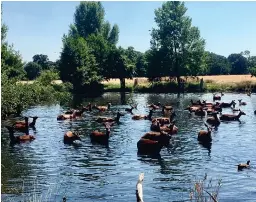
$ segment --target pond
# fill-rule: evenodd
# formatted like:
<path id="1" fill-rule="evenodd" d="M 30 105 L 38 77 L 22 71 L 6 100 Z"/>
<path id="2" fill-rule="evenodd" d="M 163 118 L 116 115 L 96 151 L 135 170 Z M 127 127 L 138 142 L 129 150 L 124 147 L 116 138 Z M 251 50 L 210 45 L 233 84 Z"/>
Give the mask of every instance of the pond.
<path id="1" fill-rule="evenodd" d="M 23 115 L 40 117 L 36 123 L 36 131 L 30 130 L 36 137 L 35 141 L 10 146 L 7 130 L 2 126 L 6 123 L 2 122 L 1 143 L 2 197 L 3 201 L 18 201 L 26 197 L 44 196 L 42 201 L 61 201 L 62 197 L 66 196 L 68 201 L 80 202 L 85 201 L 136 201 L 135 191 L 139 173 L 144 172 L 145 176 L 143 184 L 144 201 L 150 202 L 163 201 L 188 201 L 190 189 L 194 186 L 195 180 L 203 179 L 206 173 L 208 180 L 212 179 L 211 183 L 215 188 L 219 179 L 223 180 L 219 195 L 219 201 L 255 201 L 256 195 L 256 116 L 253 112 L 256 108 L 256 95 L 249 96 L 241 94 L 225 94 L 221 100 L 227 102 L 241 98 L 248 104 L 240 107 L 247 115 L 240 118 L 241 122 L 222 122 L 218 128 L 212 132 L 213 140 L 210 148 L 203 147 L 197 140 L 197 134 L 201 129 L 205 129 L 203 119 L 183 110 L 190 102 L 190 98 L 195 100 L 202 99 L 212 101 L 212 94 L 186 94 L 178 96 L 177 94 L 135 94 L 105 93 L 101 97 L 81 100 L 84 105 L 90 102 L 105 105 L 109 102 L 113 104 L 108 112 L 101 113 L 94 111 L 89 113 L 85 111 L 83 118 L 71 121 L 57 121 L 56 116 L 65 110 L 59 105 L 30 107 Z M 133 110 L 135 114 L 147 114 L 149 110 L 146 105 L 158 102 L 174 106 L 177 115 L 176 124 L 179 128 L 178 134 L 173 136 L 168 148 L 163 148 L 159 157 L 142 156 L 137 154 L 137 142 L 144 133 L 150 131 L 151 122 L 147 120 L 133 121 L 130 114 L 121 117 L 119 125 L 114 125 L 112 129 L 108 147 L 91 143 L 89 135 L 91 131 L 96 129 L 104 131 L 104 126 L 94 121 L 97 115 L 114 116 L 118 110 L 123 111 L 131 103 L 138 103 L 137 110 Z M 74 145 L 64 145 L 63 136 L 67 130 L 80 130 L 82 142 Z M 238 173 L 236 165 L 251 160 L 251 168 Z M 153 117 L 162 115 L 161 110 L 154 113 Z M 229 107 L 222 113 L 233 113 Z"/>

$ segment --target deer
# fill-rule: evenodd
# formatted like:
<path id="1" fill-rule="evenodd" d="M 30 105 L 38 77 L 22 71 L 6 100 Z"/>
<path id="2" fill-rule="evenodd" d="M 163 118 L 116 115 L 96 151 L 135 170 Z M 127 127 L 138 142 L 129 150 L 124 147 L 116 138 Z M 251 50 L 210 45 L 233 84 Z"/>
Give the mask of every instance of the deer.
<path id="1" fill-rule="evenodd" d="M 239 119 L 242 115 L 246 115 L 243 111 L 239 110 L 239 114 L 238 115 L 228 114 L 223 114 L 220 116 L 220 120 L 225 121 L 239 121 Z"/>
<path id="2" fill-rule="evenodd" d="M 207 131 L 203 130 L 199 131 L 198 136 L 198 138 L 197 138 L 199 142 L 206 143 L 210 143 L 212 140 L 211 132 L 212 132 L 213 127 L 209 127 L 206 123 L 204 124 L 207 128 Z"/>

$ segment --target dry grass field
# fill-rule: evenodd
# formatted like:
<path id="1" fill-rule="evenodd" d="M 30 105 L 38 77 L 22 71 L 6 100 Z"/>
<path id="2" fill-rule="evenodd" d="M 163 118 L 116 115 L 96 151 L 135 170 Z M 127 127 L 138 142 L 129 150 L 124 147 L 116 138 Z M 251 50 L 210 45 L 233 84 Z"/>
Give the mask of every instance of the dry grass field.
<path id="1" fill-rule="evenodd" d="M 203 78 L 204 82 L 208 83 L 225 84 L 234 84 L 245 83 L 256 84 L 256 77 L 251 77 L 251 75 L 220 75 L 218 76 L 199 76 L 200 79 Z M 126 79 L 126 85 L 128 86 L 132 86 L 134 83 L 135 79 L 137 79 L 138 83 L 138 85 L 148 85 L 149 83 L 147 78 L 145 77 L 141 77 L 141 78 Z M 101 83 L 108 85 L 112 85 L 117 86 L 115 85 L 120 85 L 120 80 L 118 79 L 111 79 L 108 81 L 104 81 Z M 31 84 L 34 82 L 32 81 L 19 81 L 19 83 L 24 83 Z M 54 80 L 56 81 L 52 81 L 52 83 L 59 84 L 63 83 L 62 82 L 61 80 Z M 189 78 L 188 77 L 187 81 L 195 81 L 195 79 Z M 167 79 L 167 77 L 165 78 L 163 78 L 163 80 Z"/>
<path id="2" fill-rule="evenodd" d="M 200 80 L 202 77 L 204 81 L 207 82 L 215 83 L 220 84 L 229 84 L 236 83 L 247 82 L 256 83 L 256 77 L 251 77 L 251 75 L 220 75 L 218 76 L 199 76 Z M 108 81 L 101 82 L 104 84 L 111 84 L 115 85 L 120 84 L 120 80 L 118 79 L 111 79 Z M 148 82 L 147 78 L 143 77 L 139 78 L 136 79 L 138 79 L 138 84 L 147 84 Z M 133 78 L 134 79 L 126 79 L 126 84 L 129 85 L 129 84 L 131 85 L 135 82 L 133 81 L 137 78 Z M 188 81 L 194 80 L 188 78 Z"/>

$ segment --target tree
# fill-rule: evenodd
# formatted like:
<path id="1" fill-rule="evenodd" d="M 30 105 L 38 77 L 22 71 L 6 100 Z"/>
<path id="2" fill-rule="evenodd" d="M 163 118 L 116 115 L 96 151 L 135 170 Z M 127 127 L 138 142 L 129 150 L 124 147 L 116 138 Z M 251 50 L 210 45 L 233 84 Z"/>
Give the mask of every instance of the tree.
<path id="1" fill-rule="evenodd" d="M 25 72 L 23 68 L 24 63 L 23 65 L 21 54 L 20 56 L 19 52 L 14 50 L 13 46 L 11 46 L 7 43 L 6 39 L 8 28 L 5 24 L 2 24 L 1 27 L 1 71 L 2 75 L 4 72 L 8 78 L 12 78 L 16 77 L 20 79 L 24 78 L 25 74 Z"/>
<path id="2" fill-rule="evenodd" d="M 131 61 L 127 55 L 127 50 L 124 49 L 120 47 L 119 48 L 113 47 L 112 46 L 112 50 L 110 52 L 108 59 L 108 66 L 109 72 L 108 70 L 109 76 L 109 78 L 119 78 L 120 80 L 120 85 L 122 92 L 125 88 L 125 78 L 132 78 L 132 77 L 134 73 L 135 64 Z"/>
<path id="3" fill-rule="evenodd" d="M 151 34 L 152 36 L 151 44 L 151 48 L 158 51 L 162 51 L 162 63 L 165 69 L 168 69 L 164 72 L 169 72 L 169 76 L 173 75 L 177 77 L 179 90 L 181 86 L 180 77 L 184 75 L 197 75 L 202 67 L 202 59 L 204 52 L 205 41 L 200 36 L 200 32 L 198 28 L 191 25 L 192 21 L 190 17 L 185 16 L 187 9 L 185 6 L 184 2 L 174 1 L 170 1 L 162 4 L 162 7 L 155 10 L 155 21 L 158 27 L 157 29 L 153 29 Z"/>
<path id="4" fill-rule="evenodd" d="M 234 54 L 236 53 L 229 55 L 228 58 L 229 63 L 230 61 L 231 67 L 231 74 L 247 74 L 248 72 L 248 62 L 246 58 L 241 54 Z"/>
<path id="5" fill-rule="evenodd" d="M 40 75 L 40 72 L 42 68 L 41 67 L 38 63 L 33 62 L 29 62 L 25 65 L 24 70 L 25 70 L 27 74 L 27 78 L 30 80 L 32 80 L 36 78 Z"/>
<path id="6" fill-rule="evenodd" d="M 98 35 L 92 34 L 87 37 L 87 44 L 91 51 L 91 52 L 94 56 L 99 69 L 99 71 L 98 73 L 104 77 L 106 77 L 107 72 L 105 71 L 109 71 L 106 68 L 108 56 L 110 50 L 110 46 L 103 36 L 99 34 Z"/>
<path id="7" fill-rule="evenodd" d="M 80 3 L 76 8 L 76 10 L 74 16 L 75 22 L 74 24 L 78 33 L 80 37 L 86 38 L 91 34 L 95 34 L 100 33 L 101 30 L 103 25 L 105 12 L 101 2 L 80 2 Z"/>
<path id="8" fill-rule="evenodd" d="M 136 71 L 136 76 L 141 77 L 146 77 L 147 75 L 148 62 L 147 62 L 145 54 L 139 52 L 138 55 L 136 63 L 136 68 L 135 73 Z"/>
<path id="9" fill-rule="evenodd" d="M 116 45 L 118 41 L 119 37 L 119 28 L 117 24 L 115 24 L 110 32 L 108 39 L 109 43 L 112 43 L 110 44 Z"/>
<path id="10" fill-rule="evenodd" d="M 37 54 L 33 56 L 33 62 L 34 62 L 40 65 L 42 69 L 42 70 L 46 70 L 49 69 L 49 59 L 47 55 L 41 54 Z"/>
<path id="11" fill-rule="evenodd" d="M 58 72 L 51 70 L 44 70 L 44 72 L 43 70 L 37 80 L 42 84 L 45 86 L 49 85 L 49 83 L 50 85 L 52 81 L 55 80 L 59 79 L 59 75 Z"/>
<path id="12" fill-rule="evenodd" d="M 248 63 L 249 67 L 249 72 L 250 72 L 252 76 L 256 76 L 256 56 L 250 56 L 249 59 Z"/>
<path id="13" fill-rule="evenodd" d="M 230 64 L 228 60 L 225 56 L 218 55 L 214 53 L 207 52 L 206 59 L 206 64 L 207 68 L 206 73 L 209 75 L 225 75 L 230 73 L 231 68 Z"/>
<path id="14" fill-rule="evenodd" d="M 74 92 L 83 92 L 91 88 L 87 87 L 99 82 L 101 78 L 98 74 L 98 68 L 96 63 L 95 58 L 90 52 L 90 50 L 84 38 L 80 37 L 64 36 L 63 39 L 63 50 L 62 50 L 59 64 L 60 76 L 63 81 L 67 81 L 73 84 Z"/>

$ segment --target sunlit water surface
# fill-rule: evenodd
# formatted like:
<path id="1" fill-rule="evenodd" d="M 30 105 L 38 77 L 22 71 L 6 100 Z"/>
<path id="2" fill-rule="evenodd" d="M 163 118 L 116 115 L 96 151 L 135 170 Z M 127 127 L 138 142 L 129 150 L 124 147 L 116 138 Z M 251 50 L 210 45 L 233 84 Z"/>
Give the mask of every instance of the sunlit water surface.
<path id="1" fill-rule="evenodd" d="M 183 110 L 190 103 L 190 99 L 205 99 L 212 102 L 212 94 L 186 94 L 179 97 L 175 94 L 126 94 L 122 96 L 118 93 L 105 93 L 102 97 L 82 100 L 84 105 L 89 102 L 106 105 L 108 101 L 112 103 L 111 110 L 100 114 L 95 111 L 91 113 L 85 112 L 83 118 L 72 121 L 57 121 L 56 118 L 64 109 L 58 105 L 32 107 L 23 113 L 23 115 L 38 116 L 36 131 L 31 130 L 30 133 L 36 135 L 36 140 L 29 143 L 10 145 L 7 130 L 2 126 L 1 138 L 2 142 L 2 164 L 2 200 L 18 201 L 30 196 L 43 196 L 43 201 L 60 201 L 63 196 L 67 196 L 67 201 L 107 201 L 118 202 L 136 201 L 135 188 L 139 173 L 144 172 L 145 176 L 143 184 L 144 200 L 148 202 L 165 201 L 185 201 L 189 199 L 189 192 L 195 180 L 203 179 L 207 172 L 207 179 L 212 179 L 213 188 L 217 185 L 219 179 L 223 180 L 219 195 L 219 201 L 256 201 L 256 115 L 252 114 L 256 107 L 256 95 L 248 96 L 240 94 L 226 94 L 221 100 L 227 102 L 241 98 L 248 104 L 240 107 L 247 115 L 241 117 L 241 123 L 236 122 L 221 123 L 217 130 L 213 131 L 213 140 L 211 148 L 206 148 L 198 144 L 197 137 L 198 130 L 205 129 L 202 118 L 192 115 Z M 149 110 L 146 105 L 157 101 L 174 106 L 177 115 L 176 124 L 179 128 L 178 134 L 173 137 L 169 148 L 163 148 L 160 157 L 156 158 L 137 155 L 137 142 L 144 133 L 150 131 L 150 121 L 145 120 L 137 121 L 132 120 L 130 113 L 120 118 L 121 124 L 113 127 L 108 147 L 91 143 L 89 136 L 90 132 L 95 129 L 104 130 L 103 125 L 95 122 L 95 117 L 99 115 L 114 116 L 118 110 L 122 111 L 132 103 L 138 103 L 138 109 L 134 110 L 134 114 L 147 114 Z M 69 130 L 77 130 L 81 131 L 82 142 L 75 145 L 64 145 L 63 140 L 63 134 Z M 236 165 L 241 162 L 251 159 L 251 168 L 238 173 Z M 226 108 L 223 113 L 232 113 L 231 108 Z M 162 116 L 161 111 L 157 111 L 153 116 Z"/>

